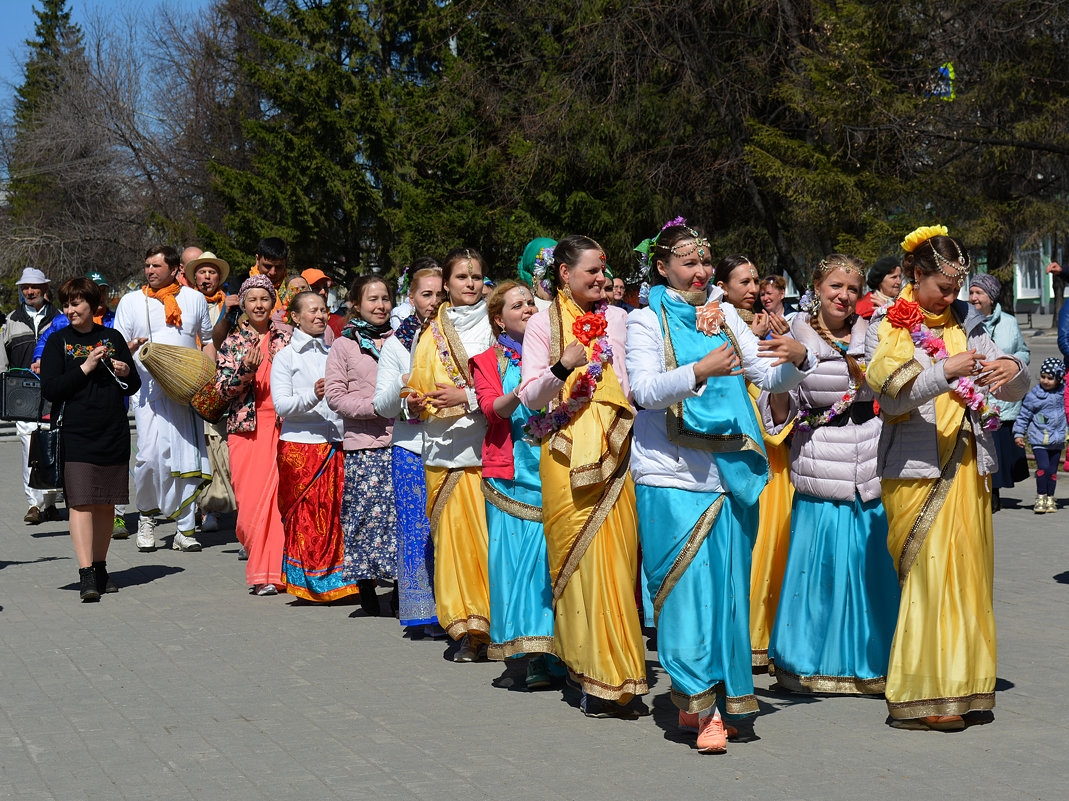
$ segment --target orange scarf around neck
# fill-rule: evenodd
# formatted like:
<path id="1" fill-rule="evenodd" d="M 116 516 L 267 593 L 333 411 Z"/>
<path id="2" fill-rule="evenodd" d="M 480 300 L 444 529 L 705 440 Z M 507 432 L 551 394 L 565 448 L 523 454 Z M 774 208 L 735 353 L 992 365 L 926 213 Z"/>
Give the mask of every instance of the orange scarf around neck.
<path id="1" fill-rule="evenodd" d="M 143 286 L 143 292 L 147 297 L 158 300 L 164 304 L 166 324 L 180 328 L 182 320 L 181 309 L 177 301 L 177 296 L 182 286 L 177 283 L 173 283 L 157 291 L 153 290 L 147 285 Z"/>
<path id="2" fill-rule="evenodd" d="M 208 295 L 203 293 L 206 301 L 209 304 L 217 304 L 221 302 L 225 299 L 225 292 L 221 289 L 212 295 Z"/>

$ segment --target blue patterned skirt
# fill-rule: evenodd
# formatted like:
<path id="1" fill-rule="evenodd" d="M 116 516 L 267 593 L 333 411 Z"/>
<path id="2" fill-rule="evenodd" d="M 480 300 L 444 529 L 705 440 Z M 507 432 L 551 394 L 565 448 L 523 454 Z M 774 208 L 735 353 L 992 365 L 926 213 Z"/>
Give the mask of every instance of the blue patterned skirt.
<path id="1" fill-rule="evenodd" d="M 426 513 L 426 484 L 421 455 L 394 445 L 392 465 L 393 485 L 398 537 L 397 572 L 399 595 L 399 617 L 401 626 L 413 626 L 438 623 L 433 587 L 433 559 L 434 549 L 430 534 L 430 525 Z"/>
<path id="2" fill-rule="evenodd" d="M 393 487 L 391 448 L 378 448 L 345 452 L 345 474 L 342 511 L 342 526 L 344 533 L 344 552 L 343 575 L 349 581 L 383 579 L 395 579 L 397 574 L 398 542 Z"/>

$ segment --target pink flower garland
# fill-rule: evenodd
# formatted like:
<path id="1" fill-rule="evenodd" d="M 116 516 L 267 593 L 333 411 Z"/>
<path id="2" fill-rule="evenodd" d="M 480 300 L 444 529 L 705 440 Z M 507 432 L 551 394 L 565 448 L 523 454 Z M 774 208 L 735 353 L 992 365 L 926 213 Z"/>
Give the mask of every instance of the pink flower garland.
<path id="1" fill-rule="evenodd" d="M 978 389 L 970 377 L 964 376 L 957 379 L 954 392 L 968 408 L 979 413 L 984 430 L 993 431 L 1000 426 L 999 410 L 996 406 L 987 404 L 984 393 Z M 935 362 L 949 357 L 945 341 L 917 323 L 910 329 L 911 337 L 916 347 L 923 349 Z"/>
<path id="2" fill-rule="evenodd" d="M 592 358 L 585 371 L 576 382 L 568 398 L 557 408 L 551 412 L 545 409 L 533 414 L 524 427 L 524 431 L 531 439 L 539 441 L 570 423 L 591 401 L 596 390 L 597 382 L 603 375 L 603 366 L 612 359 L 612 348 L 607 332 L 594 339 L 592 346 Z M 606 302 L 600 302 L 594 306 L 594 313 L 605 320 Z"/>

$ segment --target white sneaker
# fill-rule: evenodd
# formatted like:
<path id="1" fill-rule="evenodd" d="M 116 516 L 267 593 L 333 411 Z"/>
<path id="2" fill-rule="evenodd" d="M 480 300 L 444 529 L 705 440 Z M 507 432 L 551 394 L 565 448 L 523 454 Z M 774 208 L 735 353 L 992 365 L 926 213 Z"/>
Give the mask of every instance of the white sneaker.
<path id="1" fill-rule="evenodd" d="M 191 552 L 198 552 L 202 550 L 202 546 L 197 540 L 190 536 L 184 535 L 180 533 L 176 533 L 172 543 L 172 550 Z"/>
<path id="2" fill-rule="evenodd" d="M 144 552 L 153 552 L 158 548 L 159 544 L 155 536 L 156 522 L 151 516 L 140 514 L 136 538 L 136 544 L 139 551 Z"/>
<path id="3" fill-rule="evenodd" d="M 214 532 L 219 530 L 219 523 L 215 513 L 206 513 L 202 519 L 201 530 L 205 532 Z"/>
<path id="4" fill-rule="evenodd" d="M 256 591 L 256 595 L 261 597 L 278 595 L 278 590 L 274 584 L 263 584 Z"/>

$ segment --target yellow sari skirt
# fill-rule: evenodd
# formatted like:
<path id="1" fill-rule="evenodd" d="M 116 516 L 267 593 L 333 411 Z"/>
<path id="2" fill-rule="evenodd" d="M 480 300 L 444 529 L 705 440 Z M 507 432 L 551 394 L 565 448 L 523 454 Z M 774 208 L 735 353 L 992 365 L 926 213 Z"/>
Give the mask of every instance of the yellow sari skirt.
<path id="1" fill-rule="evenodd" d="M 969 441 L 954 480 L 903 581 L 898 621 L 891 650 L 885 693 L 892 718 L 905 719 L 936 715 L 956 715 L 993 708 L 997 650 L 993 602 L 993 530 L 990 495 L 976 467 L 975 442 Z M 883 499 L 889 522 L 889 549 L 897 564 L 906 547 L 916 547 L 916 533 L 909 539 L 935 480 L 884 480 Z"/>
<path id="2" fill-rule="evenodd" d="M 438 620 L 451 638 L 459 639 L 466 634 L 481 642 L 489 642 L 488 530 L 485 515 L 485 502 L 481 487 L 481 467 L 453 468 L 425 466 L 427 493 L 427 513 L 431 523 L 431 534 L 434 545 L 434 588 Z"/>
<path id="3" fill-rule="evenodd" d="M 753 551 L 750 587 L 750 627 L 752 667 L 759 668 L 768 666 L 768 646 L 778 604 L 788 554 L 794 489 L 790 479 L 789 464 L 790 447 L 785 440 L 793 426 L 788 426 L 776 436 L 764 434 L 764 444 L 769 464 L 770 480 L 760 496 L 759 527 Z"/>
<path id="4" fill-rule="evenodd" d="M 592 537 L 555 602 L 555 652 L 568 668 L 571 676 L 589 695 L 625 703 L 633 696 L 647 693 L 645 650 L 636 604 L 637 553 L 638 549 L 634 484 L 628 472 L 619 496 Z M 551 576 L 554 586 L 573 549 L 584 545 L 581 534 L 584 525 L 595 513 L 608 484 L 604 483 L 577 490 L 570 488 L 568 463 L 543 445 L 540 468 L 543 487 L 543 518 Z"/>

